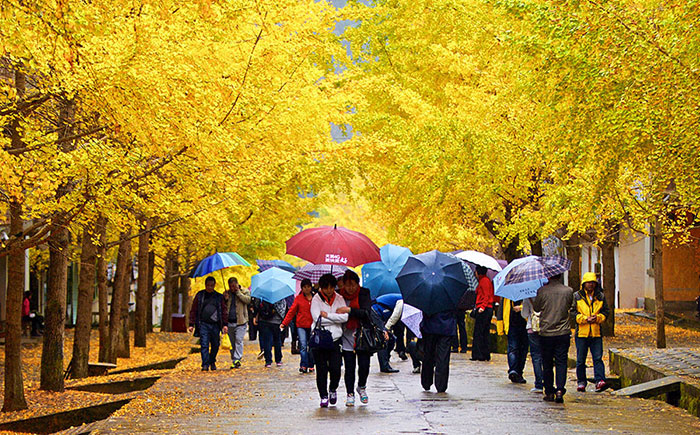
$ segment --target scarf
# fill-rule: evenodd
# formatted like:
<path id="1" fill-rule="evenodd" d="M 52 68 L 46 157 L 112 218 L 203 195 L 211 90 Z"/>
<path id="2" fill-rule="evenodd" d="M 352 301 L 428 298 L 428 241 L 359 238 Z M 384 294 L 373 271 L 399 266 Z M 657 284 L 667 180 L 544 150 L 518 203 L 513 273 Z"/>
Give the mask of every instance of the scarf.
<path id="1" fill-rule="evenodd" d="M 351 295 L 344 289 L 338 293 L 345 299 L 349 307 L 353 308 L 358 309 L 360 308 L 359 303 L 359 296 L 360 290 L 358 287 L 358 291 L 353 295 Z M 360 324 L 358 319 L 354 317 L 349 317 L 348 321 L 345 325 L 346 329 L 355 330 Z"/>

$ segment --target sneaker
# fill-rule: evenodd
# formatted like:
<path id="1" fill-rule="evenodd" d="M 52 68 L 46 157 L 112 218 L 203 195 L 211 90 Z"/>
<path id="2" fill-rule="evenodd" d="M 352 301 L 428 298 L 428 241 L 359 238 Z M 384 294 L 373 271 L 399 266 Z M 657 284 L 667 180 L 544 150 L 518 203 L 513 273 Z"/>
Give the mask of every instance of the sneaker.
<path id="1" fill-rule="evenodd" d="M 366 392 L 366 388 L 357 386 L 357 390 L 358 394 L 359 394 L 361 403 L 363 404 L 367 404 L 368 402 L 368 396 Z"/>
<path id="2" fill-rule="evenodd" d="M 315 370 L 314 367 L 311 367 L 307 369 L 309 373 L 314 373 Z"/>
<path id="3" fill-rule="evenodd" d="M 508 376 L 509 380 L 513 383 L 518 383 L 518 374 L 514 372 L 512 372 L 508 374 Z"/>
<path id="4" fill-rule="evenodd" d="M 303 367 L 300 367 L 299 370 L 300 373 L 307 373 L 307 368 Z"/>
<path id="5" fill-rule="evenodd" d="M 208 366 L 204 365 L 206 366 L 202 366 L 201 371 L 209 371 L 209 366 Z"/>
<path id="6" fill-rule="evenodd" d="M 265 364 L 265 368 L 271 368 L 272 365 L 270 364 Z"/>
<path id="7" fill-rule="evenodd" d="M 557 391 L 555 397 L 554 402 L 557 403 L 564 403 L 564 398 L 563 400 L 564 393 L 561 391 Z"/>
<path id="8" fill-rule="evenodd" d="M 236 368 L 235 363 L 232 362 L 230 366 L 230 370 L 231 368 L 232 370 Z"/>
<path id="9" fill-rule="evenodd" d="M 329 404 L 329 399 L 325 397 L 323 398 L 321 398 L 320 405 L 321 408 L 327 408 Z"/>
<path id="10" fill-rule="evenodd" d="M 421 367 L 419 366 L 417 367 L 415 367 L 412 371 L 412 373 L 417 374 L 421 373 Z"/>
<path id="11" fill-rule="evenodd" d="M 554 402 L 555 400 L 555 394 L 546 394 L 543 396 L 543 400 L 549 402 Z"/>
<path id="12" fill-rule="evenodd" d="M 264 354 L 264 351 L 260 351 L 258 355 L 257 354 L 257 359 L 259 360 L 263 358 Z"/>
<path id="13" fill-rule="evenodd" d="M 278 367 L 282 367 L 283 365 L 283 363 L 281 362 L 277 362 L 276 365 Z"/>
<path id="14" fill-rule="evenodd" d="M 522 384 L 528 383 L 527 382 L 522 375 L 518 375 L 517 383 Z"/>
<path id="15" fill-rule="evenodd" d="M 535 393 L 541 394 L 543 393 L 543 389 L 541 388 L 533 387 L 530 391 L 530 392 Z"/>
<path id="16" fill-rule="evenodd" d="M 234 364 L 234 368 L 240 368 L 241 366 L 241 362 L 240 360 L 236 360 L 235 362 L 234 360 L 233 366 Z"/>
<path id="17" fill-rule="evenodd" d="M 217 368 L 215 364 L 213 362 L 210 366 L 210 370 L 213 371 L 217 370 Z"/>
<path id="18" fill-rule="evenodd" d="M 355 399 L 354 394 L 350 393 L 352 394 L 347 394 L 346 403 L 346 407 L 350 407 L 354 406 L 355 403 Z"/>
<path id="19" fill-rule="evenodd" d="M 329 395 L 329 401 L 330 405 L 335 405 L 337 402 L 337 392 L 333 391 L 331 391 Z"/>
<path id="20" fill-rule="evenodd" d="M 595 388 L 595 392 L 601 392 L 607 389 L 610 386 L 603 380 L 602 380 L 597 383 Z"/>
<path id="21" fill-rule="evenodd" d="M 586 388 L 586 384 L 584 383 L 579 383 L 577 387 L 577 391 L 580 392 L 585 392 Z"/>

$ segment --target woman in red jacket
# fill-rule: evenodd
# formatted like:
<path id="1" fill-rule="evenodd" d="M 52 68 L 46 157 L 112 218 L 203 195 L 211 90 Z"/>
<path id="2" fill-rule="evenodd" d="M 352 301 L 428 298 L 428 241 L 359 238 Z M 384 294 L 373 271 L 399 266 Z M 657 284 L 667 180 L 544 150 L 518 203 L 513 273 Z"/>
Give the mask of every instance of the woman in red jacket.
<path id="1" fill-rule="evenodd" d="M 313 356 L 308 347 L 308 342 L 311 332 L 313 321 L 310 309 L 313 296 L 312 291 L 312 283 L 308 278 L 301 281 L 301 291 L 296 297 L 291 307 L 280 326 L 281 331 L 294 320 L 298 331 L 300 352 L 300 373 L 314 372 L 314 363 Z"/>
<path id="2" fill-rule="evenodd" d="M 493 313 L 494 290 L 492 282 L 486 275 L 487 269 L 482 266 L 477 266 L 476 271 L 478 279 L 478 286 L 476 289 L 476 305 L 474 309 L 477 311 L 475 322 L 473 338 L 472 355 L 471 360 L 476 361 L 486 361 L 490 360 L 489 340 L 490 326 Z"/>

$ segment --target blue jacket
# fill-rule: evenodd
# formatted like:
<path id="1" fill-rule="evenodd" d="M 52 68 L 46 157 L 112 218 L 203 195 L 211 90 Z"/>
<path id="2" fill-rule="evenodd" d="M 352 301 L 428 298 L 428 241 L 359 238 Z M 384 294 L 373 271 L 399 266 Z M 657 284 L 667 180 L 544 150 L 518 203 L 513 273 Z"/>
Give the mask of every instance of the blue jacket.
<path id="1" fill-rule="evenodd" d="M 402 295 L 397 293 L 393 293 L 380 296 L 376 299 L 376 303 L 372 307 L 379 316 L 385 322 L 389 319 L 395 307 L 397 302 L 402 299 Z"/>
<path id="2" fill-rule="evenodd" d="M 423 334 L 427 334 L 447 336 L 455 336 L 457 328 L 454 312 L 450 310 L 451 311 L 444 311 L 428 316 L 424 316 L 420 326 L 421 331 Z"/>

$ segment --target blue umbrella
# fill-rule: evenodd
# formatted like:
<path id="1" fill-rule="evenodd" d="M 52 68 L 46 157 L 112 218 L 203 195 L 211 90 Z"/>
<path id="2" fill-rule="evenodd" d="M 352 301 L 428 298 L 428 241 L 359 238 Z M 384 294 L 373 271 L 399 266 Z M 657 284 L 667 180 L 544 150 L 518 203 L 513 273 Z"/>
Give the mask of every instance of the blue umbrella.
<path id="1" fill-rule="evenodd" d="M 276 267 L 293 273 L 298 269 L 288 262 L 283 260 L 261 260 L 259 259 L 255 261 L 257 262 L 259 272 L 262 272 L 273 267 Z"/>
<path id="2" fill-rule="evenodd" d="M 233 252 L 226 252 L 222 253 L 216 253 L 200 261 L 190 274 L 189 276 L 192 278 L 200 277 L 208 275 L 215 271 L 235 266 L 252 266 L 245 259 L 238 254 Z"/>
<path id="3" fill-rule="evenodd" d="M 293 278 L 293 273 L 277 268 L 271 268 L 251 277 L 251 296 L 268 302 L 273 304 L 285 298 L 295 294 L 294 290 L 296 284 Z"/>
<path id="4" fill-rule="evenodd" d="M 383 246 L 380 250 L 381 261 L 369 263 L 365 264 L 362 269 L 363 286 L 370 290 L 370 294 L 373 299 L 385 294 L 396 293 L 400 293 L 396 278 L 401 269 L 412 254 L 408 248 L 388 244 Z"/>
<path id="5" fill-rule="evenodd" d="M 506 278 L 511 270 L 517 266 L 539 258 L 535 256 L 529 256 L 514 260 L 501 270 L 493 279 L 495 295 L 507 298 L 511 300 L 516 301 L 528 298 L 535 297 L 538 289 L 548 282 L 546 279 L 540 278 L 523 282 L 506 284 Z"/>
<path id="6" fill-rule="evenodd" d="M 461 297 L 469 287 L 463 268 L 462 261 L 452 256 L 434 250 L 425 253 L 409 257 L 406 263 L 396 278 L 405 302 L 421 310 L 426 315 L 431 315 L 443 311 L 455 309 Z"/>

